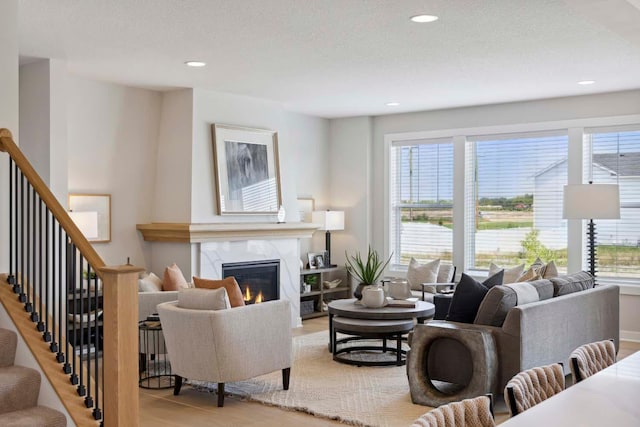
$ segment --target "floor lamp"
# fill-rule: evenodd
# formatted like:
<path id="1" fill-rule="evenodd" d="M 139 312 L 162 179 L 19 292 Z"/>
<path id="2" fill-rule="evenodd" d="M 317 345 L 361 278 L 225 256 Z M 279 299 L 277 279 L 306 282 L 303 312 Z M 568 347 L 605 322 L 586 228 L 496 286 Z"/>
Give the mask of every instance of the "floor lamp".
<path id="1" fill-rule="evenodd" d="M 312 222 L 320 225 L 319 230 L 326 230 L 325 241 L 325 247 L 327 254 L 325 261 L 325 267 L 336 267 L 336 265 L 331 264 L 331 231 L 344 230 L 344 211 L 335 211 L 327 210 L 325 211 L 316 211 L 312 212 Z"/>
<path id="2" fill-rule="evenodd" d="M 596 238 L 596 234 L 594 219 L 620 219 L 620 211 L 619 188 L 617 184 L 590 184 L 564 185 L 563 216 L 564 219 L 589 219 L 587 232 L 588 240 L 588 253 L 589 273 L 595 277 L 597 272 Z"/>

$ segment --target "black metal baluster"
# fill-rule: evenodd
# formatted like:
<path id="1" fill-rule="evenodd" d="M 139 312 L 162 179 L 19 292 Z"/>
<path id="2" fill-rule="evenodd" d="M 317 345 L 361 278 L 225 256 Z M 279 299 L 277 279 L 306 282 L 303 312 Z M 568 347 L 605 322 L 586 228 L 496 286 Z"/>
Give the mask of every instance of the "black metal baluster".
<path id="1" fill-rule="evenodd" d="M 7 278 L 7 283 L 12 286 L 15 282 L 14 256 L 14 219 L 13 215 L 14 197 L 13 187 L 14 165 L 14 161 L 10 156 L 9 181 L 9 250 L 9 274 Z"/>
<path id="2" fill-rule="evenodd" d="M 38 225 L 39 247 L 38 266 L 39 278 L 37 299 L 36 300 L 34 288 L 34 307 L 37 300 L 38 301 L 38 309 L 35 313 L 35 318 L 34 322 L 37 322 L 37 330 L 40 332 L 44 332 L 44 324 L 41 318 L 45 316 L 43 309 L 43 299 L 44 295 L 43 290 L 43 238 L 43 226 L 42 222 L 43 218 L 43 202 L 38 195 L 39 204 L 38 202 Z M 34 190 L 34 192 L 34 202 L 36 199 Z"/>
<path id="3" fill-rule="evenodd" d="M 76 259 L 77 252 L 75 244 L 71 241 L 70 245 L 71 269 L 70 276 L 71 280 L 70 287 L 68 290 L 72 295 L 71 303 L 73 308 L 72 311 L 73 316 L 72 327 L 73 331 L 72 336 L 72 348 L 69 356 L 72 362 L 72 373 L 70 378 L 71 384 L 76 385 L 78 384 L 77 366 L 76 360 L 78 339 L 77 315 L 78 306 L 77 308 L 78 299 L 76 290 L 77 276 L 77 266 Z"/>
<path id="4" fill-rule="evenodd" d="M 65 231 L 64 235 L 65 247 L 65 281 L 64 292 L 65 306 L 66 308 L 64 317 L 65 333 L 65 344 L 66 360 L 62 370 L 67 374 L 71 374 L 71 366 L 69 363 L 70 358 L 73 358 L 73 353 L 70 344 L 70 336 L 72 331 L 69 324 L 69 316 L 70 312 L 69 307 L 69 303 L 73 304 L 70 294 L 72 276 L 71 267 L 72 262 L 71 257 L 71 244 Z"/>
<path id="5" fill-rule="evenodd" d="M 56 222 L 55 217 L 51 214 L 51 224 L 52 228 L 51 237 L 51 299 L 52 303 L 51 310 L 52 312 L 51 316 L 52 322 L 51 326 L 52 338 L 50 346 L 50 351 L 53 353 L 57 353 L 59 349 L 57 341 L 56 327 L 60 330 L 60 324 L 57 317 L 57 310 L 61 309 L 61 300 L 59 296 L 61 292 L 58 288 L 60 285 L 60 281 L 56 280 L 58 278 L 59 264 L 61 258 L 59 252 L 58 253 L 59 247 L 56 237 L 57 233 L 55 228 Z"/>
<path id="6" fill-rule="evenodd" d="M 62 336 L 63 326 L 66 328 L 66 323 L 63 320 L 63 314 L 66 321 L 68 312 L 67 307 L 67 299 L 66 284 L 63 280 L 63 267 L 66 262 L 65 240 L 63 240 L 61 223 L 57 223 L 58 237 L 57 243 L 58 263 L 58 281 L 57 285 L 58 291 L 58 335 L 59 343 L 56 358 L 58 363 L 65 363 L 65 354 L 68 350 L 68 330 L 65 328 L 66 346 L 63 348 L 63 334 Z M 67 374 L 68 372 L 64 367 L 63 369 Z"/>
<path id="7" fill-rule="evenodd" d="M 26 297 L 24 292 L 25 276 L 25 255 L 24 251 L 25 247 L 24 216 L 24 184 L 25 178 L 21 171 L 20 199 L 21 197 L 20 208 L 20 266 L 21 264 L 20 273 L 20 285 L 18 289 L 14 288 L 14 292 L 19 294 L 19 300 L 22 304 L 26 302 Z"/>
<path id="8" fill-rule="evenodd" d="M 13 190 L 14 194 L 14 227 L 15 237 L 14 241 L 15 265 L 15 279 L 13 285 L 13 293 L 20 294 L 20 287 L 18 277 L 18 270 L 19 260 L 21 257 L 21 246 L 20 241 L 22 237 L 21 231 L 19 229 L 19 213 L 22 208 L 18 202 L 19 186 L 19 168 L 15 164 L 14 173 L 14 186 Z"/>
<path id="9" fill-rule="evenodd" d="M 84 382 L 84 365 L 85 357 L 89 355 L 88 350 L 89 352 L 88 338 L 87 343 L 85 347 L 85 336 L 90 332 L 85 325 L 84 317 L 90 315 L 89 307 L 85 306 L 84 283 L 84 257 L 78 252 L 79 264 L 78 277 L 80 282 L 79 303 L 80 301 L 79 316 L 80 343 L 79 347 L 80 351 L 80 361 L 81 365 L 78 367 L 79 375 L 79 383 L 77 389 L 78 396 L 84 396 L 86 393 Z"/>
<path id="10" fill-rule="evenodd" d="M 45 235 L 45 243 L 44 250 L 45 254 L 44 258 L 45 264 L 45 274 L 44 291 L 45 295 L 44 302 L 44 311 L 41 307 L 41 322 L 44 318 L 43 333 L 43 340 L 49 343 L 52 339 L 49 327 L 49 312 L 51 308 L 50 301 L 50 289 L 52 285 L 49 275 L 49 258 L 50 254 L 49 225 L 49 209 L 44 205 Z"/>
<path id="11" fill-rule="evenodd" d="M 30 299 L 30 291 L 33 279 L 32 272 L 31 245 L 32 236 L 31 235 L 31 189 L 30 185 L 26 187 L 27 191 L 27 213 L 26 220 L 27 224 L 26 243 L 26 260 L 27 268 L 25 284 L 26 284 L 25 301 L 25 310 L 28 312 L 32 312 L 33 308 Z"/>
<path id="12" fill-rule="evenodd" d="M 37 209 L 35 189 L 29 184 L 31 191 L 32 208 L 31 213 L 31 260 L 30 264 L 31 268 L 30 285 L 30 292 L 28 295 L 28 300 L 31 305 L 31 315 L 30 317 L 32 322 L 39 322 L 36 304 L 36 289 L 37 273 L 36 268 L 37 264 L 36 259 L 36 255 L 37 237 L 38 233 L 36 225 Z"/>
<path id="13" fill-rule="evenodd" d="M 91 316 L 88 317 L 87 328 L 88 335 L 87 342 L 87 346 L 89 350 L 87 352 L 87 361 L 86 390 L 87 394 L 84 401 L 87 408 L 93 407 L 93 400 L 91 396 L 91 354 L 90 347 L 91 349 L 92 325 Z M 95 310 L 94 314 L 96 319 L 98 313 L 97 308 L 92 306 L 91 289 L 92 278 L 91 277 L 92 273 L 90 264 L 87 261 L 87 299 L 86 297 L 88 313 L 91 313 L 92 309 Z M 95 329 L 93 333 L 97 332 Z"/>

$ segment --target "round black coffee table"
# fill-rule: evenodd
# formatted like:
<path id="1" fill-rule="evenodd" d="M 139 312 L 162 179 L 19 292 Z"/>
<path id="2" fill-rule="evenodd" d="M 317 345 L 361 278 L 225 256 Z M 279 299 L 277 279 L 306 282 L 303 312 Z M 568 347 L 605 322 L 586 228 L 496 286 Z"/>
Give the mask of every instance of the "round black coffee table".
<path id="1" fill-rule="evenodd" d="M 359 350 L 357 347 L 337 349 L 337 344 L 342 344 L 357 340 L 371 338 L 379 338 L 383 340 L 382 346 L 374 348 L 385 352 L 389 349 L 386 344 L 387 339 L 396 340 L 398 346 L 391 351 L 396 353 L 397 359 L 392 363 L 398 365 L 404 363 L 404 352 L 400 350 L 400 343 L 401 337 L 413 328 L 407 327 L 407 321 L 422 323 L 433 316 L 435 309 L 432 303 L 417 300 L 414 307 L 393 307 L 369 308 L 362 305 L 355 299 L 332 300 L 328 305 L 329 321 L 329 349 L 333 354 L 335 360 L 345 362 L 345 358 L 335 357 L 341 353 L 348 353 Z M 339 340 L 336 340 L 336 332 L 346 333 L 353 336 Z M 366 363 L 358 362 L 346 362 L 356 364 L 376 364 L 387 365 L 392 364 L 387 362 L 370 362 Z M 379 332 L 375 326 L 377 320 L 380 324 Z M 369 346 L 368 350 L 375 349 Z M 336 321 L 337 327 L 333 326 Z M 338 319 L 333 318 L 338 315 Z"/>

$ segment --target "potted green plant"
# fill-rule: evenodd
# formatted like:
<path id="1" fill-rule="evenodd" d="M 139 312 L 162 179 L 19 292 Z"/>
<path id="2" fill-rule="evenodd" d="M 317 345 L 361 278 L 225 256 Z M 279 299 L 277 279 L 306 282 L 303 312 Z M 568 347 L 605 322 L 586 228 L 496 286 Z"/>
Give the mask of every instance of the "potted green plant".
<path id="1" fill-rule="evenodd" d="M 362 297 L 362 291 L 365 286 L 373 285 L 377 283 L 384 270 L 390 261 L 392 254 L 385 262 L 379 257 L 378 253 L 369 246 L 366 260 L 364 260 L 359 252 L 354 255 L 348 255 L 345 251 L 346 257 L 346 269 L 360 281 L 354 292 L 354 297 L 360 300 Z"/>

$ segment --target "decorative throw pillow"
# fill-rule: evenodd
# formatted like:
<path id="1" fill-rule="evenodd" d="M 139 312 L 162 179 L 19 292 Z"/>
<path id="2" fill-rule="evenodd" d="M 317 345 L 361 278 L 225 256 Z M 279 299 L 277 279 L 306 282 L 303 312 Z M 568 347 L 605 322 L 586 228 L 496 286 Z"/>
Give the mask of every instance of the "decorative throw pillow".
<path id="1" fill-rule="evenodd" d="M 531 265 L 522 275 L 517 281 L 520 282 L 551 278 L 558 277 L 558 272 L 556 264 L 553 260 L 546 264 L 538 257 Z"/>
<path id="2" fill-rule="evenodd" d="M 544 266 L 541 272 L 543 278 L 548 279 L 556 277 L 558 277 L 559 274 L 555 262 L 552 260 Z"/>
<path id="3" fill-rule="evenodd" d="M 440 264 L 440 258 L 425 264 L 421 264 L 413 258 L 411 258 L 407 274 L 407 278 L 412 290 L 420 291 L 422 290 L 421 283 L 436 283 Z M 436 293 L 436 289 L 435 286 L 425 288 L 426 291 L 432 293 Z"/>
<path id="4" fill-rule="evenodd" d="M 138 281 L 138 292 L 157 292 L 162 291 L 162 280 L 152 272 L 151 273 L 142 275 L 142 276 Z"/>
<path id="5" fill-rule="evenodd" d="M 595 284 L 595 280 L 593 276 L 587 272 L 582 271 L 568 275 L 548 279 L 553 283 L 554 289 L 554 297 L 559 296 L 566 295 L 571 293 L 593 288 Z"/>
<path id="6" fill-rule="evenodd" d="M 443 264 L 441 263 L 439 267 L 437 278 L 437 283 L 451 283 L 454 279 L 455 269 L 452 264 Z"/>
<path id="7" fill-rule="evenodd" d="M 525 265 L 523 264 L 510 268 L 506 268 L 500 267 L 493 263 L 490 263 L 488 276 L 490 277 L 496 275 L 500 270 L 504 270 L 504 275 L 502 284 L 515 283 L 522 274 L 524 270 Z"/>
<path id="8" fill-rule="evenodd" d="M 187 309 L 204 310 L 221 310 L 230 308 L 231 306 L 225 287 L 223 287 L 216 289 L 181 289 L 178 293 L 178 307 Z"/>
<path id="9" fill-rule="evenodd" d="M 492 326 L 501 327 L 510 309 L 518 305 L 522 305 L 532 302 L 545 300 L 553 297 L 553 284 L 548 280 L 537 280 L 539 281 L 517 283 L 500 286 L 494 286 L 488 291 L 481 303 L 473 323 Z"/>
<path id="10" fill-rule="evenodd" d="M 181 289 L 188 288 L 188 284 L 182 272 L 178 266 L 174 263 L 165 269 L 164 274 L 164 278 L 162 284 L 162 290 L 167 291 L 177 291 Z"/>
<path id="11" fill-rule="evenodd" d="M 193 281 L 196 288 L 213 289 L 217 289 L 223 287 L 226 289 L 229 300 L 232 307 L 244 306 L 245 305 L 243 296 L 240 288 L 233 275 L 221 280 L 215 280 L 199 278 L 194 276 Z"/>
<path id="12" fill-rule="evenodd" d="M 448 314 L 445 320 L 466 323 L 473 323 L 481 303 L 487 293 L 491 287 L 502 284 L 504 272 L 504 270 L 501 270 L 481 283 L 469 276 L 463 273 L 460 281 L 457 285 L 452 298 Z"/>
<path id="13" fill-rule="evenodd" d="M 517 282 L 527 282 L 532 281 L 539 280 L 543 278 L 540 272 L 540 268 L 536 268 L 532 267 L 526 270 L 517 280 Z"/>

